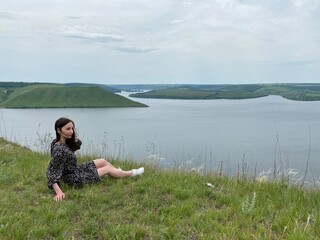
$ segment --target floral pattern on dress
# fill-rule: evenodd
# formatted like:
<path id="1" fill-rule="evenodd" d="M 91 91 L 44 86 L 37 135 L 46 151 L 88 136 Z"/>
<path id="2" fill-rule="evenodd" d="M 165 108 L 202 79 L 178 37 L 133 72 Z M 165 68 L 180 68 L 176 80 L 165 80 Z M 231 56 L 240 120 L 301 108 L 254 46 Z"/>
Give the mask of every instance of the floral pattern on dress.
<path id="1" fill-rule="evenodd" d="M 101 181 L 99 176 L 95 165 L 93 161 L 92 161 L 78 165 L 76 156 L 74 152 L 65 144 L 58 142 L 52 146 L 51 151 L 51 158 L 46 174 L 48 182 L 48 187 L 51 188 L 54 183 L 60 184 L 61 181 L 67 184 L 81 187 L 85 184 L 90 183 L 95 183 Z"/>

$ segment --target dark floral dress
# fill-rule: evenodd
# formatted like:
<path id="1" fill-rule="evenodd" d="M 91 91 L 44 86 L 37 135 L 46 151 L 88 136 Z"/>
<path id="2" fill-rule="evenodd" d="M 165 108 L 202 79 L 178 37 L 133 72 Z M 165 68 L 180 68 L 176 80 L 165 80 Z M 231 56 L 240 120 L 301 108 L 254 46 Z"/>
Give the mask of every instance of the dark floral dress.
<path id="1" fill-rule="evenodd" d="M 99 176 L 95 165 L 93 161 L 92 161 L 78 165 L 76 156 L 74 152 L 65 144 L 58 142 L 53 145 L 51 149 L 51 158 L 46 174 L 48 182 L 48 187 L 51 188 L 54 183 L 60 184 L 61 181 L 69 185 L 82 186 L 87 183 L 95 183 L 101 181 Z"/>

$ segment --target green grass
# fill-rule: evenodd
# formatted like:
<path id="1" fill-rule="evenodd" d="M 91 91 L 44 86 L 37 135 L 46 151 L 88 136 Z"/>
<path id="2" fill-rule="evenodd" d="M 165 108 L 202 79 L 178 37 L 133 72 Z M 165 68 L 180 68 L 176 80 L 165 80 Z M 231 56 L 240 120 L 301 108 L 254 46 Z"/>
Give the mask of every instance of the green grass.
<path id="1" fill-rule="evenodd" d="M 130 100 L 122 96 L 118 95 L 106 90 L 99 86 L 85 85 L 81 86 L 50 84 L 35 84 L 11 89 L 13 92 L 9 95 L 1 103 L 2 106 L 6 108 L 64 108 L 99 107 L 145 107 L 146 105 Z"/>
<path id="2" fill-rule="evenodd" d="M 200 175 L 196 172 L 176 171 L 166 171 L 147 165 L 145 174 L 137 178 L 129 178 L 117 180 L 106 177 L 98 184 L 81 188 L 74 188 L 62 185 L 67 197 L 63 202 L 57 203 L 53 201 L 53 191 L 47 189 L 45 173 L 49 158 L 48 154 L 33 152 L 27 149 L 6 141 L 0 138 L 0 239 L 309 239 L 317 239 L 320 235 L 320 207 L 320 194 L 318 190 L 306 189 L 301 189 L 276 182 L 263 183 L 249 180 L 240 177 L 226 178 L 214 174 Z M 125 169 L 140 166 L 132 162 L 124 162 L 112 160 L 112 163 Z M 80 156 L 79 162 L 88 161 L 91 156 Z M 206 186 L 209 181 L 214 187 Z"/>

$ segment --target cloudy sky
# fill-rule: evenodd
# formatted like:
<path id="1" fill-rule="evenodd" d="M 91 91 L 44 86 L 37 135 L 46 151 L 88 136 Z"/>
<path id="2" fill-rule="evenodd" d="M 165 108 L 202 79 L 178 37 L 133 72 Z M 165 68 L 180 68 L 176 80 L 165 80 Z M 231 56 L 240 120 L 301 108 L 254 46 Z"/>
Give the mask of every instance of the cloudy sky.
<path id="1" fill-rule="evenodd" d="M 53 82 L 88 82 L 108 84 L 133 83 L 197 83 L 201 84 L 244 83 L 320 82 L 320 0 L 144 0 L 1 0 L 0 9 L 0 81 Z"/>

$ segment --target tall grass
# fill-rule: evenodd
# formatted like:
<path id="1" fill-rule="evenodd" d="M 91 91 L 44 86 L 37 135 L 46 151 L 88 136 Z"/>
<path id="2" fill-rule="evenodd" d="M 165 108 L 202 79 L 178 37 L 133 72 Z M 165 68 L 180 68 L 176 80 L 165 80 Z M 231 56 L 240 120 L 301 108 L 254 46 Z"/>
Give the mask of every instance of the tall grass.
<path id="1" fill-rule="evenodd" d="M 279 181 L 291 185 L 299 186 L 316 187 L 320 185 L 318 180 L 313 176 L 313 182 L 309 179 L 307 182 L 307 177 L 309 166 L 309 162 L 311 147 L 311 140 L 309 140 L 309 146 L 306 158 L 306 167 L 304 172 L 299 171 L 296 169 L 288 167 L 290 163 L 285 163 L 280 144 L 279 136 L 277 133 L 276 137 L 274 163 L 272 168 L 258 172 L 256 163 L 251 169 L 245 159 L 245 154 L 243 154 L 242 161 L 237 170 L 233 170 L 227 169 L 224 162 L 220 160 L 214 167 L 213 153 L 210 152 L 209 156 L 194 156 L 187 154 L 183 154 L 170 160 L 158 154 L 156 150 L 156 144 L 153 142 L 149 142 L 145 145 L 146 149 L 145 158 L 138 160 L 133 160 L 136 162 L 142 162 L 159 169 L 168 170 L 193 171 L 203 175 L 212 173 L 213 172 L 221 176 L 227 176 L 231 178 L 236 178 L 240 179 L 253 180 L 261 182 L 271 181 Z M 104 137 L 100 144 L 98 144 L 89 139 L 81 138 L 86 144 L 78 154 L 81 156 L 88 156 L 108 159 L 132 161 L 133 157 L 125 151 L 125 141 L 123 137 L 115 140 L 111 145 L 108 138 L 107 132 L 104 132 Z M 37 152 L 48 153 L 50 152 L 50 145 L 53 139 L 53 135 L 50 133 L 42 133 L 39 126 L 37 133 L 37 138 L 33 145 Z"/>
<path id="2" fill-rule="evenodd" d="M 219 173 L 201 174 L 197 171 L 175 170 L 165 171 L 153 166 L 146 165 L 146 173 L 140 177 L 115 180 L 107 177 L 102 179 L 101 183 L 92 186 L 88 185 L 79 189 L 61 185 L 66 194 L 65 202 L 57 203 L 53 201 L 53 192 L 46 187 L 45 171 L 50 157 L 47 153 L 34 152 L 13 143 L 0 139 L 0 152 L 1 174 L 7 174 L 6 178 L 0 178 L 0 239 L 317 239 L 320 235 L 319 225 L 320 221 L 319 207 L 320 201 L 320 194 L 318 190 L 305 188 L 301 189 L 297 186 L 289 185 L 282 181 L 262 182 L 251 178 L 219 176 Z M 137 167 L 136 163 L 128 161 L 111 160 L 112 163 L 126 169 Z M 79 162 L 88 161 L 92 156 L 79 156 Z"/>

